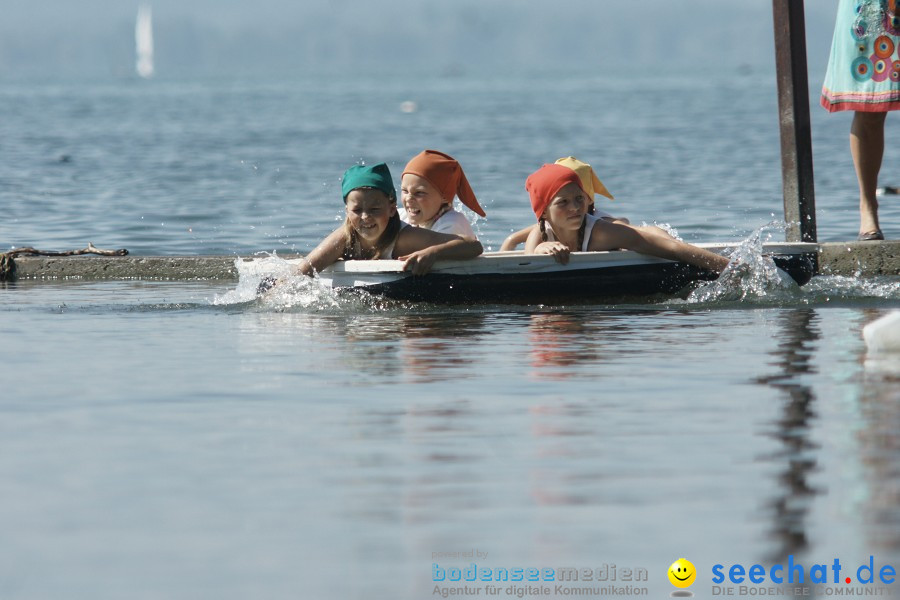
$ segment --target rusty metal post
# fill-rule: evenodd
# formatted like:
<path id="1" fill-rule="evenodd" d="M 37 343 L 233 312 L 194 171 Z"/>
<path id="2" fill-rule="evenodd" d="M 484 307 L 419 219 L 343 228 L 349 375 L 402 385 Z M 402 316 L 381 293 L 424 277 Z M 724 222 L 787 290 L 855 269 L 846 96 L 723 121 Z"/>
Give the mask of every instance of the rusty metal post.
<path id="1" fill-rule="evenodd" d="M 784 212 L 787 225 L 787 241 L 817 242 L 815 207 L 806 44 L 805 33 L 804 0 L 773 0 L 774 30 L 776 57 L 776 68 L 781 144 Z"/>

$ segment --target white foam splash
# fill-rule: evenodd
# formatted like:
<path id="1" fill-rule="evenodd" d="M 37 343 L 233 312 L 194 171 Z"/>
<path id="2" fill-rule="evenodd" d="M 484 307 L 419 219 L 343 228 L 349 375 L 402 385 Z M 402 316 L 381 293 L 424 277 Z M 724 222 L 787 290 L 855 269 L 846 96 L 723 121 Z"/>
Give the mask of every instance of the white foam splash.
<path id="1" fill-rule="evenodd" d="M 803 288 L 804 292 L 809 299 L 818 302 L 832 303 L 845 301 L 854 302 L 866 299 L 883 300 L 900 300 L 900 288 L 895 277 L 885 276 L 870 278 L 864 278 L 856 276 L 827 275 L 829 276 L 816 276 Z"/>
<path id="2" fill-rule="evenodd" d="M 402 303 L 373 296 L 364 292 L 340 294 L 317 277 L 310 277 L 296 274 L 296 267 L 299 259 L 286 260 L 274 254 L 248 261 L 240 258 L 234 262 L 240 278 L 235 289 L 213 299 L 213 305 L 251 304 L 254 308 L 265 311 L 337 312 L 382 311 L 402 309 Z M 275 285 L 263 293 L 259 292 L 260 283 L 267 278 L 278 280 Z"/>
<path id="3" fill-rule="evenodd" d="M 752 300 L 779 301 L 797 298 L 800 288 L 788 274 L 776 266 L 772 258 L 763 254 L 763 244 L 770 241 L 776 232 L 783 233 L 786 225 L 782 222 L 771 222 L 756 230 L 736 248 L 731 252 L 729 264 L 716 281 L 704 283 L 690 293 L 687 299 L 688 303 L 732 302 Z"/>
<path id="4" fill-rule="evenodd" d="M 317 279 L 295 274 L 296 260 L 288 261 L 274 254 L 248 261 L 240 258 L 236 259 L 235 264 L 239 278 L 236 288 L 220 296 L 216 296 L 213 301 L 213 305 L 226 305 L 256 302 L 262 307 L 284 310 L 295 306 L 306 307 L 313 306 L 320 307 L 337 306 L 337 301 L 334 291 Z M 267 278 L 274 278 L 279 283 L 267 292 L 259 294 L 258 289 L 261 282 Z"/>
<path id="5" fill-rule="evenodd" d="M 677 229 L 668 223 L 660 223 L 654 222 L 649 224 L 644 220 L 641 225 L 643 227 L 656 227 L 664 231 L 673 238 L 680 241 L 684 241 L 682 237 L 678 233 Z"/>

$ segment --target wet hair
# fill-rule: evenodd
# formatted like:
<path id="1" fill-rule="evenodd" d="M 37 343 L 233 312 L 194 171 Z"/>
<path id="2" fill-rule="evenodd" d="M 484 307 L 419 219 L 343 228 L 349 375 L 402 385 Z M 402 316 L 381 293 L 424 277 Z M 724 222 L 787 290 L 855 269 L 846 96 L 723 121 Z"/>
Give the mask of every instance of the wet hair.
<path id="1" fill-rule="evenodd" d="M 396 210 L 394 214 L 390 219 L 385 230 L 376 242 L 373 248 L 363 248 L 358 233 L 351 225 L 348 217 L 344 220 L 345 244 L 341 259 L 347 260 L 370 260 L 380 258 L 382 252 L 396 241 L 401 228 L 401 220 Z M 356 189 L 378 190 L 385 195 L 387 203 L 395 203 L 396 199 L 377 188 L 371 187 L 361 187 Z M 346 197 L 344 200 L 346 205 Z"/>

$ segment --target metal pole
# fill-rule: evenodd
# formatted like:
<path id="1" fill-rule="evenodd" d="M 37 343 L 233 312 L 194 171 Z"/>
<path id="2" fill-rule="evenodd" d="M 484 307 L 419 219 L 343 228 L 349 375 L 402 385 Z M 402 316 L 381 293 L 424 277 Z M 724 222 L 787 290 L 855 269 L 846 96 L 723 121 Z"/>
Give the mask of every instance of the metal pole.
<path id="1" fill-rule="evenodd" d="M 804 9 L 803 0 L 773 0 L 774 29 L 776 56 L 776 70 L 781 140 L 784 213 L 788 226 L 786 238 L 791 241 L 817 242 L 808 82 Z"/>

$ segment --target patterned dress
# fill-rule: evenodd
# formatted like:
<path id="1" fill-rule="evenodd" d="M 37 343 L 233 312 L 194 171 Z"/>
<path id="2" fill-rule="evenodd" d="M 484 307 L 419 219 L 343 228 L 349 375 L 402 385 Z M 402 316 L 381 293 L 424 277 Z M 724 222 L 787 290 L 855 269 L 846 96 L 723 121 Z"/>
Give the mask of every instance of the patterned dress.
<path id="1" fill-rule="evenodd" d="M 829 63 L 822 91 L 820 103 L 829 112 L 844 111 L 883 112 L 900 109 L 900 15 L 898 11 L 900 0 L 840 0 Z"/>

